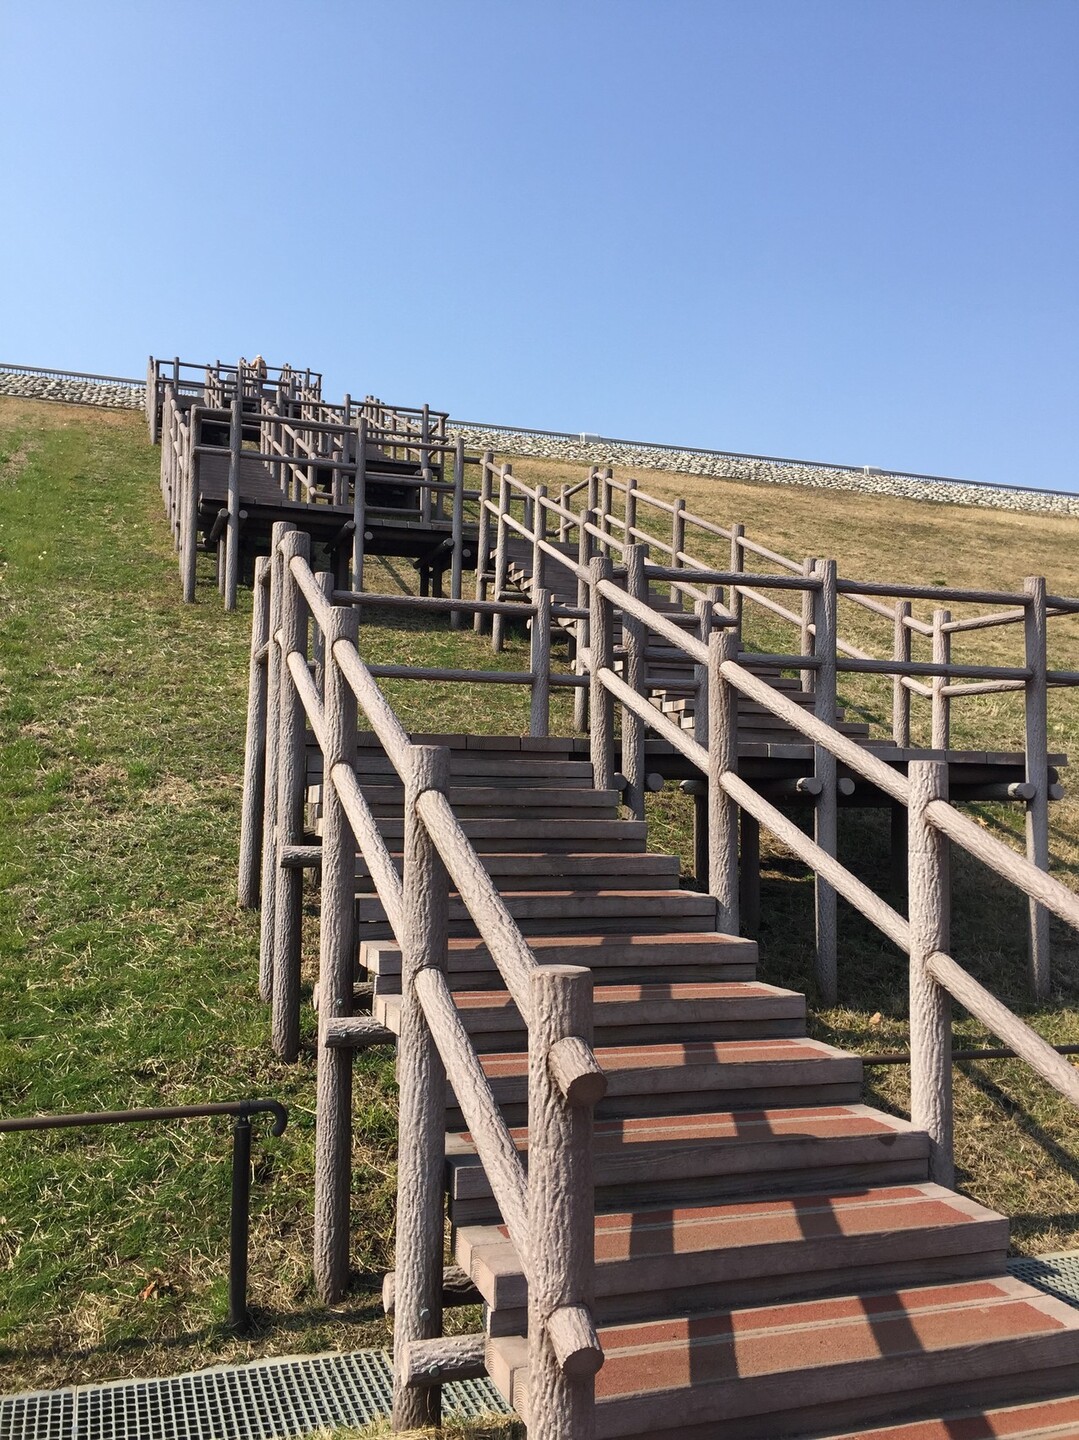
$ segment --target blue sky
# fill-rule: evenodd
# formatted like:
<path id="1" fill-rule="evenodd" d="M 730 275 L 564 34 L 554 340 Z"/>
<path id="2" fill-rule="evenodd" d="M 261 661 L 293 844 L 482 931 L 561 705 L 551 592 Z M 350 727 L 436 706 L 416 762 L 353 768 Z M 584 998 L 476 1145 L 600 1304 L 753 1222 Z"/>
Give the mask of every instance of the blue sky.
<path id="1" fill-rule="evenodd" d="M 149 351 L 197 360 L 247 353 L 324 370 L 330 394 L 374 392 L 397 403 L 431 403 L 460 417 L 1079 489 L 1079 224 L 1079 4 L 1074 0 L 369 0 L 164 5 L 143 0 L 0 0 L 0 87 L 7 119 L 0 129 L 0 359 L 140 375 Z"/>

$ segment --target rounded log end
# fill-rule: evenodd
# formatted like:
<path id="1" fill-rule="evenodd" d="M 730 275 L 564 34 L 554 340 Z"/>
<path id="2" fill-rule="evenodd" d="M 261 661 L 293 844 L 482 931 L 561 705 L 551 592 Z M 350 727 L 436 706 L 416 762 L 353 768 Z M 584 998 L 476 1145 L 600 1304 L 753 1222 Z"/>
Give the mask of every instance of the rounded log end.
<path id="1" fill-rule="evenodd" d="M 564 1093 L 567 1103 L 574 1108 L 582 1108 L 593 1107 L 605 1098 L 608 1087 L 607 1077 L 601 1072 L 593 1071 L 575 1077 L 570 1080 Z"/>
<path id="2" fill-rule="evenodd" d="M 855 781 L 849 777 L 841 777 L 837 782 L 837 790 L 840 795 L 847 797 L 851 796 L 855 790 Z"/>
<path id="3" fill-rule="evenodd" d="M 547 1334 L 561 1369 L 567 1375 L 582 1377 L 595 1375 L 603 1365 L 604 1355 L 588 1309 L 585 1305 L 574 1304 L 560 1307 L 551 1313 L 547 1321 Z"/>

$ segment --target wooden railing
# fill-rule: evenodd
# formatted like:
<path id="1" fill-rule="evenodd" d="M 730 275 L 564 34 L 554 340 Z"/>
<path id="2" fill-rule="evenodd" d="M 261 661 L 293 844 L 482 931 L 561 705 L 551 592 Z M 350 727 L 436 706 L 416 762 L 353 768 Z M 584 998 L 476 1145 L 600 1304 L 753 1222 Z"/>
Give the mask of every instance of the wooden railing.
<path id="1" fill-rule="evenodd" d="M 415 493 L 416 516 L 441 522 L 447 519 L 451 598 L 460 600 L 466 552 L 466 506 L 480 497 L 465 487 L 466 465 L 477 462 L 464 454 L 463 442 L 445 439 L 445 414 L 426 409 L 397 411 L 376 401 L 354 407 L 349 396 L 340 407 L 321 400 L 321 376 L 282 367 L 213 365 L 201 367 L 150 359 L 147 377 L 147 416 L 153 438 L 162 442 L 161 489 L 179 557 L 185 601 L 194 602 L 200 525 L 218 555 L 218 584 L 228 609 L 235 608 L 239 574 L 241 528 L 246 515 L 241 508 L 241 464 L 264 464 L 281 495 L 291 503 L 351 510 L 351 517 L 342 523 L 340 539 L 350 553 L 350 581 L 356 590 L 363 588 L 366 526 L 373 514 L 389 514 L 383 505 L 369 503 L 369 483 Z M 199 462 L 207 455 L 228 458 L 227 496 L 219 514 L 209 522 L 200 512 Z M 379 474 L 379 457 L 416 465 L 416 474 Z M 203 432 L 209 426 L 227 433 L 227 443 L 208 443 Z M 449 459 L 453 478 L 445 480 L 445 460 Z M 255 428 L 258 442 L 244 441 Z M 460 625 L 460 612 L 453 611 L 453 625 Z"/>
<path id="2" fill-rule="evenodd" d="M 394 1426 L 400 1429 L 438 1423 L 440 1383 L 483 1372 L 484 1336 L 442 1337 L 444 1139 L 449 1081 L 528 1279 L 531 1434 L 539 1439 L 593 1434 L 594 1376 L 603 1358 L 591 1315 L 593 1258 L 592 1110 L 607 1086 L 592 1051 L 591 972 L 583 967 L 538 965 L 456 817 L 449 799 L 449 750 L 412 744 L 357 648 L 359 604 L 392 599 L 334 592 L 332 577 L 311 572 L 309 536 L 276 524 L 271 559 L 257 564 L 241 865 L 241 902 L 262 896 L 261 989 L 271 1003 L 274 1049 L 287 1060 L 298 1056 L 302 875 L 307 725 L 323 758 L 314 1265 L 319 1292 L 329 1301 L 341 1299 L 348 1277 L 352 1052 L 386 1033 L 352 1009 L 356 944 L 354 902 L 357 853 L 362 855 L 403 956 L 397 1067 L 399 1114 L 394 1363 Z M 450 888 L 465 905 L 528 1028 L 528 1177 L 452 998 L 446 974 Z M 404 841 L 400 872 L 379 830 L 356 773 L 358 710 L 362 712 L 403 785 Z M 533 674 L 512 678 L 532 685 L 534 721 L 551 678 L 541 645 Z M 536 630 L 550 612 L 543 601 L 531 609 Z"/>
<path id="3" fill-rule="evenodd" d="M 1079 600 L 1047 594 L 1044 579 L 1030 577 L 1021 593 L 840 579 L 832 562 L 796 562 L 746 538 L 742 525 L 727 530 L 686 511 L 682 501 L 664 502 L 595 468 L 586 481 L 588 505 L 580 513 L 549 497 L 545 485 L 529 486 L 514 478 L 510 464 L 496 465 L 490 451 L 480 461 L 481 479 L 476 597 L 508 595 L 508 539 L 514 535 L 532 545 L 532 572 L 542 578 L 548 564 L 560 565 L 576 576 L 581 617 L 575 624 L 574 645 L 578 656 L 587 648 L 590 622 L 585 613 L 588 564 L 594 555 L 625 559 L 638 544 L 667 556 L 666 583 L 672 597 L 709 607 L 742 635 L 745 600 L 798 630 L 791 652 L 766 658 L 769 665 L 799 670 L 803 687 L 814 694 L 814 713 L 830 725 L 836 717 L 838 674 L 880 675 L 893 681 L 893 742 L 904 749 L 910 746 L 910 693 L 929 697 L 932 705 L 932 750 L 949 749 L 952 699 L 1019 690 L 1024 704 L 1024 779 L 995 797 L 1025 804 L 1027 857 L 1041 871 L 1049 862 L 1049 802 L 1063 793 L 1048 765 L 1048 690 L 1079 684 L 1078 671 L 1048 668 L 1047 623 L 1052 617 L 1079 613 Z M 951 635 L 1023 623 L 1024 664 L 1011 666 L 957 663 L 952 656 Z M 843 639 L 838 632 L 839 606 L 845 601 L 890 620 L 895 636 L 893 656 L 875 656 Z M 1034 993 L 1044 998 L 1050 985 L 1048 912 L 1034 901 L 1029 912 L 1030 979 Z M 716 572 L 686 549 L 687 524 L 731 542 L 731 565 L 723 572 L 726 602 L 710 590 Z M 818 961 L 824 978 L 834 971 L 834 909 L 818 876 Z M 819 840 L 833 854 L 835 849 L 835 777 L 825 773 L 814 811 Z M 932 626 L 910 614 L 913 600 L 995 606 L 990 612 L 953 621 L 950 610 L 936 608 Z M 671 515 L 671 542 L 650 534 L 638 521 L 638 506 L 645 502 Z M 934 642 L 930 661 L 912 659 L 911 633 L 925 634 Z M 750 572 L 744 567 L 747 552 L 771 561 L 784 573 Z M 575 723 L 582 730 L 588 727 L 588 695 L 583 689 L 576 698 Z M 799 609 L 788 608 L 775 595 L 784 590 L 801 593 Z M 574 532 L 579 539 L 576 563 L 560 549 Z M 501 649 L 504 620 L 492 623 L 492 648 Z M 644 794 L 630 779 L 629 803 L 638 811 Z M 612 514 L 612 493 L 625 495 L 622 517 Z M 671 681 L 651 688 L 641 668 L 642 695 L 652 688 L 672 689 Z M 631 721 L 631 750 L 638 750 L 636 723 Z M 814 599 L 824 582 L 826 604 Z M 632 758 L 622 766 L 629 777 L 635 768 Z M 493 567 L 483 558 L 493 551 Z M 826 978 L 824 994 L 834 992 Z"/>
<path id="4" fill-rule="evenodd" d="M 842 581 L 833 561 L 818 561 L 810 573 L 765 574 L 649 562 L 647 545 L 610 538 L 590 509 L 577 515 L 501 466 L 496 503 L 485 458 L 483 509 L 505 537 L 522 534 L 533 543 L 533 577 L 543 582 L 552 563 L 569 568 L 584 604 L 555 606 L 545 585 L 525 604 L 488 596 L 461 602 L 335 591 L 332 576 L 312 574 L 306 535 L 276 526 L 272 560 L 259 562 L 253 631 L 240 884 L 243 904 L 263 898 L 260 987 L 272 1006 L 274 1046 L 285 1059 L 298 1053 L 302 866 L 314 863 L 304 844 L 305 730 L 311 727 L 323 764 L 315 1270 L 322 1295 L 339 1298 L 347 1273 L 350 1055 L 358 1047 L 389 1036 L 368 1017 L 352 1015 L 356 937 L 352 922 L 357 852 L 362 855 L 405 959 L 398 1067 L 401 1111 L 395 1349 L 395 1424 L 424 1424 L 437 1416 L 436 1386 L 450 1376 L 479 1373 L 481 1337 L 441 1338 L 442 1252 L 441 1176 L 446 1076 L 452 1084 L 529 1281 L 530 1383 L 534 1417 L 556 1415 L 562 1428 L 531 1433 L 590 1434 L 593 1375 L 602 1357 L 591 1319 L 590 1108 L 604 1088 L 591 1048 L 588 971 L 538 966 L 452 811 L 446 750 L 413 745 L 377 683 L 379 675 L 530 685 L 533 734 L 546 731 L 545 698 L 556 683 L 587 690 L 593 784 L 612 787 L 619 747 L 629 806 L 642 814 L 645 734 L 663 738 L 702 775 L 707 826 L 706 882 L 725 933 L 739 930 L 738 839 L 740 814 L 748 814 L 813 871 L 816 889 L 817 985 L 826 1003 L 837 993 L 836 896 L 841 896 L 910 958 L 912 1122 L 930 1135 L 932 1177 L 945 1185 L 954 1178 L 950 1001 L 957 1000 L 1055 1089 L 1079 1106 L 1079 1078 L 1068 1063 L 949 954 L 949 844 L 956 844 L 1022 891 L 1032 906 L 1079 928 L 1079 897 L 947 802 L 947 766 L 940 758 L 912 759 L 907 776 L 835 727 L 836 679 L 843 672 L 993 684 L 1032 679 L 1028 668 L 844 656 L 834 641 L 840 595 L 909 601 L 938 593 L 926 587 Z M 529 1028 L 529 1164 L 527 1178 L 459 1019 L 444 976 L 450 885 L 462 899 Z M 521 674 L 366 666 L 355 648 L 361 607 L 393 602 L 433 613 L 454 607 L 500 623 L 513 614 L 533 621 L 532 669 Z M 908 914 L 904 916 L 842 864 L 834 853 L 838 765 L 887 796 L 907 817 Z M 738 697 L 762 706 L 812 745 L 815 822 L 812 838 L 737 772 Z M 362 710 L 403 785 L 405 830 L 401 871 L 385 844 L 356 774 L 358 708 Z M 740 654 L 738 618 L 724 601 L 734 588 L 769 599 L 786 591 L 802 597 L 796 616 L 811 644 L 784 653 Z M 698 698 L 692 734 L 652 706 L 646 653 L 657 638 L 685 654 Z M 576 625 L 578 676 L 550 673 L 551 622 Z M 809 712 L 755 673 L 778 668 L 814 675 L 814 706 Z M 1044 581 L 1030 580 L 1022 593 L 976 592 L 982 603 L 1037 612 L 1046 599 Z M 660 614 L 649 602 L 650 585 L 698 589 L 692 613 Z M 544 537 L 566 514 L 581 534 L 576 560 Z M 621 669 L 616 668 L 614 636 L 621 624 Z"/>
<path id="5" fill-rule="evenodd" d="M 954 1180 L 950 1000 L 954 998 L 1070 1102 L 1079 1107 L 1079 1074 L 1047 1042 L 954 960 L 949 950 L 950 878 L 947 841 L 957 845 L 1023 892 L 1030 902 L 1079 929 L 1079 896 L 947 802 L 947 764 L 937 759 L 912 761 L 906 776 L 834 729 L 833 712 L 809 714 L 752 673 L 754 664 L 783 662 L 815 668 L 819 684 L 830 667 L 822 653 L 779 657 L 737 656 L 731 616 L 711 614 L 705 639 L 686 634 L 614 583 L 610 559 L 593 557 L 588 572 L 592 631 L 583 659 L 591 680 L 593 765 L 599 785 L 614 763 L 613 704 L 623 705 L 623 734 L 627 716 L 644 724 L 687 758 L 708 780 L 709 888 L 717 902 L 722 929 L 738 933 L 737 810 L 744 807 L 818 877 L 818 940 L 823 885 L 846 900 L 910 957 L 912 1123 L 931 1135 L 931 1178 L 949 1186 Z M 789 818 L 738 776 L 736 766 L 737 700 L 739 693 L 765 707 L 815 744 L 819 776 L 822 758 L 833 778 L 837 760 L 906 808 L 908 816 L 908 918 L 904 918 L 836 859 L 833 848 L 805 835 Z M 659 712 L 611 666 L 610 637 L 617 610 L 635 622 L 627 631 L 627 650 L 641 643 L 641 631 L 660 636 L 680 648 L 698 668 L 707 698 L 707 726 L 692 737 Z M 800 582 L 813 596 L 818 638 L 825 630 L 837 595 L 834 562 L 825 562 Z M 644 582 L 672 580 L 677 569 L 646 564 L 642 546 L 626 550 L 627 574 Z M 835 999 L 835 979 L 830 950 L 818 951 L 818 983 L 825 1001 Z M 708 586 L 731 586 L 737 572 L 702 572 L 697 579 Z M 1025 594 L 1037 595 L 1041 585 L 1029 582 Z M 991 603 L 1016 603 L 1013 595 Z"/>

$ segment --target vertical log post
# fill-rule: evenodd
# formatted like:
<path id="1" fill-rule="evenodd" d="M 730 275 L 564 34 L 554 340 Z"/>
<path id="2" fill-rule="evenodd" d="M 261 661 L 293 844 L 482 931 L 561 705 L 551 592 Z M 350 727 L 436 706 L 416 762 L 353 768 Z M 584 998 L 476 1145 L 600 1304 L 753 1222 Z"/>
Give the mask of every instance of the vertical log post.
<path id="1" fill-rule="evenodd" d="M 547 511 L 545 503 L 548 493 L 547 485 L 539 484 L 535 490 L 535 500 L 533 508 L 532 537 L 532 554 L 531 559 L 533 591 L 546 585 L 546 556 L 542 547 L 547 538 Z"/>
<path id="2" fill-rule="evenodd" d="M 488 585 L 490 557 L 490 540 L 491 520 L 489 508 L 492 493 L 491 476 L 493 465 L 493 451 L 485 450 L 480 465 L 480 496 L 478 522 L 476 564 L 475 597 L 479 602 L 488 599 Z M 475 634 L 482 634 L 487 620 L 478 611 L 474 617 L 473 626 Z"/>
<path id="3" fill-rule="evenodd" d="M 426 968 L 445 969 L 448 927 L 448 879 L 445 868 L 415 808 L 420 795 L 431 789 L 446 794 L 450 779 L 448 749 L 418 746 L 409 749 L 405 778 L 404 909 L 405 937 L 397 1063 L 399 1095 L 397 1213 L 395 1259 L 394 1388 L 392 1421 L 395 1431 L 439 1426 L 442 1393 L 438 1387 L 412 1388 L 401 1384 L 406 1347 L 412 1342 L 436 1338 L 442 1333 L 443 1188 L 446 1081 L 444 1065 L 432 1037 L 415 986 L 417 975 Z"/>
<path id="4" fill-rule="evenodd" d="M 1031 863 L 1047 873 L 1049 865 L 1047 674 L 1047 633 L 1046 582 L 1043 577 L 1027 577 L 1023 583 L 1028 599 L 1024 620 L 1025 662 L 1032 675 L 1025 685 L 1025 779 L 1036 787 L 1034 796 L 1026 805 L 1026 852 Z M 1049 912 L 1032 898 L 1029 902 L 1029 968 L 1032 992 L 1039 999 L 1048 998 L 1050 986 L 1050 945 Z"/>
<path id="5" fill-rule="evenodd" d="M 512 478 L 512 465 L 503 463 L 500 473 L 498 512 L 496 535 L 494 584 L 493 600 L 502 601 L 507 586 L 508 566 L 508 543 L 509 531 L 505 521 L 510 505 L 510 486 Z M 505 625 L 505 616 L 497 614 L 492 617 L 491 634 L 491 649 L 496 653 L 501 653 L 504 645 Z"/>
<path id="6" fill-rule="evenodd" d="M 198 448 L 200 436 L 202 413 L 201 407 L 193 406 L 189 413 L 187 451 L 186 456 L 182 529 L 181 571 L 183 583 L 183 598 L 186 603 L 195 603 L 200 466 L 201 458 Z"/>
<path id="7" fill-rule="evenodd" d="M 430 429 L 429 407 L 426 403 L 422 408 L 421 423 L 421 477 L 423 482 L 420 497 L 421 519 L 426 524 L 430 524 L 432 517 L 432 492 L 431 488 L 432 472 L 429 447 Z M 438 499 L 441 503 L 441 491 Z"/>
<path id="8" fill-rule="evenodd" d="M 314 677 L 316 688 L 321 696 L 325 696 L 326 644 L 325 630 L 312 618 L 312 656 L 314 668 Z M 320 571 L 315 573 L 315 581 L 328 603 L 332 605 L 332 598 L 335 587 L 334 575 L 332 571 Z"/>
<path id="9" fill-rule="evenodd" d="M 270 595 L 268 585 L 269 559 L 258 556 L 255 566 L 242 804 L 238 890 L 238 903 L 244 909 L 255 909 L 259 902 L 262 834 L 266 770 L 267 684 Z"/>
<path id="10" fill-rule="evenodd" d="M 451 525 L 451 574 L 450 593 L 451 599 L 459 601 L 462 597 L 464 530 L 464 490 L 465 468 L 464 441 L 459 435 L 456 442 L 454 452 L 453 487 Z M 464 612 L 452 610 L 450 616 L 451 629 L 461 629 Z"/>
<path id="11" fill-rule="evenodd" d="M 529 1070 L 528 1122 L 529 1126 L 528 1202 L 530 1251 L 528 1273 L 529 1440 L 593 1440 L 595 1375 L 602 1361 L 590 1315 L 594 1301 L 594 1186 L 592 1152 L 593 1104 L 571 1105 L 561 1092 L 553 1068 L 553 1058 L 568 1039 L 592 1043 L 592 973 L 583 967 L 563 965 L 536 968 L 530 977 Z"/>
<path id="12" fill-rule="evenodd" d="M 627 707 L 623 707 L 621 718 L 621 769 L 627 783 L 623 799 L 635 819 L 643 821 L 645 812 L 645 722 Z M 643 622 L 624 612 L 622 620 L 623 641 L 626 652 L 624 678 L 635 693 L 643 697 L 646 690 L 646 654 L 648 637 Z M 630 596 L 643 602 L 646 600 L 648 585 L 645 569 L 649 548 L 644 544 L 628 543 L 624 555 L 627 570 L 626 589 Z"/>
<path id="13" fill-rule="evenodd" d="M 601 473 L 598 466 L 593 465 L 590 470 L 587 489 L 587 509 L 593 513 L 593 521 L 599 528 L 600 498 L 600 481 Z"/>
<path id="14" fill-rule="evenodd" d="M 613 566 L 607 556 L 595 556 L 590 562 L 589 604 L 590 704 L 591 723 L 590 734 L 594 787 L 601 790 L 612 788 L 614 773 L 614 716 L 613 697 L 600 678 L 600 669 L 611 669 L 613 661 L 613 605 L 599 590 L 600 583 L 610 580 Z"/>
<path id="15" fill-rule="evenodd" d="M 533 589 L 532 600 L 534 611 L 531 621 L 530 654 L 530 667 L 532 674 L 529 735 L 546 738 L 550 732 L 551 613 L 552 592 L 546 588 Z"/>
<path id="16" fill-rule="evenodd" d="M 751 940 L 758 937 L 760 921 L 760 825 L 756 818 L 747 811 L 741 810 L 739 814 L 740 841 L 739 854 L 739 877 L 740 933 Z"/>
<path id="17" fill-rule="evenodd" d="M 354 917 L 356 862 L 356 843 L 333 780 L 334 767 L 355 765 L 358 705 L 334 655 L 334 645 L 355 646 L 358 638 L 358 614 L 353 608 L 335 607 L 328 617 L 325 636 L 325 748 L 323 758 L 319 989 L 319 1025 L 352 1014 L 356 943 Z M 351 1147 L 352 1139 L 352 1050 L 319 1045 L 316 1081 L 316 1110 L 313 1268 L 317 1292 L 325 1303 L 336 1304 L 346 1292 L 349 1269 Z"/>
<path id="18" fill-rule="evenodd" d="M 708 782 L 708 891 L 717 901 L 717 928 L 722 934 L 739 934 L 738 877 L 738 833 L 737 806 L 722 786 L 722 775 L 738 769 L 737 740 L 737 695 L 721 671 L 724 661 L 737 659 L 737 636 L 733 629 L 713 630 L 709 637 L 708 694 L 709 719 Z"/>
<path id="19" fill-rule="evenodd" d="M 612 546 L 611 541 L 614 536 L 614 528 L 612 523 L 614 503 L 613 468 L 608 466 L 603 471 L 602 480 L 603 514 L 604 512 L 603 527 L 608 538 L 606 546 L 606 552 L 608 556 L 612 556 Z"/>
<path id="20" fill-rule="evenodd" d="M 930 1135 L 930 1179 L 948 1188 L 954 1184 L 952 1097 L 952 1049 L 950 996 L 930 975 L 927 961 L 934 952 L 948 952 L 949 841 L 929 823 L 926 811 L 931 800 L 947 798 L 947 764 L 939 761 L 910 762 L 909 853 L 910 990 L 911 1114 L 912 1124 Z"/>
<path id="21" fill-rule="evenodd" d="M 814 698 L 814 716 L 832 727 L 836 720 L 836 624 L 837 618 L 836 561 L 820 560 L 815 573 L 821 584 L 815 595 L 814 617 L 815 633 L 815 653 L 818 660 Z M 837 898 L 834 888 L 815 872 L 815 977 L 823 1005 L 834 1005 L 837 998 Z M 836 758 L 826 747 L 816 745 L 814 749 L 814 774 L 822 782 L 814 813 L 814 839 L 833 858 L 837 850 L 837 811 Z"/>
<path id="22" fill-rule="evenodd" d="M 904 682 L 905 676 L 897 671 L 893 681 L 893 699 L 892 716 L 893 741 L 898 748 L 910 747 L 910 690 Z M 898 665 L 907 665 L 911 659 L 912 632 L 907 622 L 911 615 L 911 602 L 907 600 L 896 601 L 893 638 L 893 657 Z"/>
<path id="23" fill-rule="evenodd" d="M 634 533 L 637 526 L 637 509 L 638 499 L 636 486 L 633 478 L 628 476 L 625 500 L 625 539 L 627 544 L 635 544 L 637 539 Z"/>
<path id="24" fill-rule="evenodd" d="M 814 591 L 808 588 L 802 592 L 800 654 L 807 656 L 814 655 Z M 815 685 L 815 671 L 811 668 L 800 670 L 800 688 L 807 693 L 813 693 Z M 817 563 L 817 557 L 807 557 L 803 563 L 802 570 L 804 575 L 813 577 Z"/>
<path id="25" fill-rule="evenodd" d="M 281 547 L 284 537 L 295 529 L 289 522 L 276 522 L 272 529 L 270 565 L 270 596 L 267 665 L 267 713 L 261 894 L 259 988 L 262 999 L 267 1003 L 271 1002 L 273 988 L 277 855 L 278 798 L 278 764 L 280 743 L 281 657 L 277 636 L 280 628 L 283 561 Z"/>
<path id="26" fill-rule="evenodd" d="M 684 567 L 681 556 L 685 546 L 685 515 L 686 501 L 678 497 L 674 502 L 672 518 L 672 549 L 671 564 L 673 568 L 680 569 Z M 670 587 L 670 598 L 682 605 L 684 598 L 684 590 L 672 583 Z"/>
<path id="27" fill-rule="evenodd" d="M 736 574 L 743 572 L 745 568 L 743 547 L 741 543 L 745 533 L 745 526 L 741 523 L 733 523 L 731 529 L 730 571 Z M 736 623 L 736 634 L 741 642 L 743 611 L 743 596 L 735 585 L 731 584 L 729 608 Z"/>
<path id="28" fill-rule="evenodd" d="M 947 752 L 950 744 L 950 698 L 944 691 L 949 682 L 948 676 L 938 675 L 932 677 L 932 748 Z M 951 632 L 943 628 L 951 621 L 951 612 L 946 609 L 935 609 L 933 615 L 932 656 L 934 665 L 946 665 L 950 663 L 951 649 Z"/>
<path id="29" fill-rule="evenodd" d="M 592 557 L 592 538 L 586 526 L 594 520 L 595 512 L 590 508 L 581 512 L 578 524 L 578 566 L 581 571 L 589 570 Z M 584 653 L 589 645 L 589 619 L 583 615 L 575 620 L 575 654 L 574 663 L 576 675 L 583 676 L 586 672 Z M 589 727 L 589 689 L 579 685 L 574 691 L 574 729 L 584 733 Z M 589 582 L 579 574 L 577 584 L 577 609 L 589 609 Z"/>
<path id="30" fill-rule="evenodd" d="M 280 667 L 279 732 L 277 767 L 278 791 L 277 848 L 274 855 L 275 881 L 272 1017 L 272 1049 L 283 1060 L 294 1061 L 299 1053 L 300 975 L 301 960 L 303 871 L 280 864 L 280 850 L 285 846 L 303 843 L 306 757 L 305 750 L 306 718 L 302 702 L 287 669 L 287 656 L 296 651 L 307 657 L 308 606 L 289 569 L 292 558 L 310 559 L 310 538 L 305 532 L 291 531 L 281 539 Z"/>
<path id="31" fill-rule="evenodd" d="M 708 664 L 695 663 L 694 668 L 695 695 L 694 700 L 694 740 L 707 749 L 709 741 L 708 718 L 709 705 L 708 698 Z M 695 601 L 694 610 L 698 624 L 697 628 L 698 638 L 704 646 L 708 647 L 712 631 L 716 599 L 721 592 L 718 587 L 709 587 L 706 599 Z"/>
<path id="32" fill-rule="evenodd" d="M 353 590 L 359 591 L 363 590 L 366 516 L 366 463 L 368 420 L 362 416 L 357 427 L 357 447 L 353 494 L 352 568 L 351 583 Z"/>

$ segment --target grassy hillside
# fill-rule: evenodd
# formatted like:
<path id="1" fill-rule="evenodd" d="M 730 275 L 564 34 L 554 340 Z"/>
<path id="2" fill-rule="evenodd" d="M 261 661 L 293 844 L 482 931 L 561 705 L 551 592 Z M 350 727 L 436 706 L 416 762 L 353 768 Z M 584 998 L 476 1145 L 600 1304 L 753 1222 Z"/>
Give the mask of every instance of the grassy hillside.
<path id="1" fill-rule="evenodd" d="M 291 1068 L 273 1062 L 255 989 L 257 920 L 234 905 L 249 596 L 235 616 L 224 615 L 205 564 L 197 607 L 183 607 L 157 488 L 157 462 L 140 417 L 0 399 L 0 906 L 0 1114 L 192 1102 L 271 1093 L 290 1104 L 293 1123 L 280 1142 L 258 1137 L 251 1289 L 260 1329 L 242 1343 L 224 1333 L 229 1137 L 227 1122 L 193 1121 L 150 1129 L 0 1137 L 0 1388 L 7 1391 L 106 1375 L 172 1372 L 210 1359 L 381 1343 L 387 1336 L 376 1293 L 391 1251 L 394 1143 L 392 1062 L 373 1053 L 358 1061 L 354 1251 L 358 1272 L 349 1303 L 329 1313 L 316 1302 L 309 1280 L 313 1053 Z M 845 572 L 1000 586 L 1044 570 L 1054 590 L 1079 594 L 1079 522 L 653 475 L 648 486 L 722 522 L 742 519 L 751 534 L 789 553 L 838 554 Z M 1017 1244 L 1035 1250 L 1079 1243 L 1079 1154 L 1074 1116 L 1015 1065 L 971 1066 L 957 1077 L 959 1158 L 969 1190 L 1013 1215 Z M 904 1045 L 905 984 L 901 959 L 845 910 L 841 919 L 841 1010 L 816 1016 L 817 1030 L 870 1050 Z M 994 881 L 957 867 L 957 954 L 1016 1004 L 1023 1005 L 1023 908 Z M 769 851 L 761 942 L 764 977 L 805 987 L 811 934 L 811 889 L 799 867 Z M 513 689 L 395 686 L 393 695 L 416 728 L 524 728 L 527 698 Z M 381 621 L 364 630 L 369 658 L 490 665 L 490 652 L 475 637 Z M 1033 1019 L 1054 1039 L 1079 1039 L 1077 947 L 1056 930 L 1054 1003 Z M 885 827 L 877 816 L 843 815 L 844 859 L 885 887 Z M 1004 745 L 1016 739 L 1014 706 L 987 700 L 956 709 L 956 744 L 992 725 Z M 1053 852 L 1061 878 L 1073 884 L 1079 862 L 1079 816 L 1070 800 L 1053 809 Z M 656 847 L 688 847 L 682 797 L 663 794 L 654 805 Z M 1079 712 L 1070 696 L 1053 699 L 1052 748 L 1079 751 Z M 877 1072 L 875 1098 L 903 1108 L 905 1074 Z M 846 700 L 885 716 L 880 687 L 846 685 Z M 517 475 L 580 478 L 580 470 L 515 460 Z M 1005 633 L 962 652 L 994 656 L 1018 637 Z M 523 640 L 515 638 L 500 664 L 525 669 Z M 1014 825 L 1007 813 L 983 806 L 986 825 Z M 379 578 L 386 589 L 409 580 L 400 566 Z M 1056 630 L 1061 663 L 1076 634 Z M 871 636 L 845 620 L 845 633 L 867 645 Z"/>

